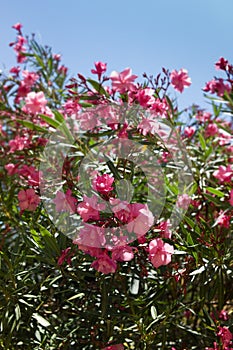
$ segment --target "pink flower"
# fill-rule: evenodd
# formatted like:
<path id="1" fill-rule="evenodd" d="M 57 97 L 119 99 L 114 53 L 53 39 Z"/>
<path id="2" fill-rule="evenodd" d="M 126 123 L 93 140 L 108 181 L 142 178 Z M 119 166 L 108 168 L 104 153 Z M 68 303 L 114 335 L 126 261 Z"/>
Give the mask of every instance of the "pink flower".
<path id="1" fill-rule="evenodd" d="M 232 207 L 233 205 L 233 188 L 230 192 L 230 197 L 229 202 L 231 205 Z"/>
<path id="2" fill-rule="evenodd" d="M 230 224 L 231 216 L 227 215 L 221 210 L 218 217 L 216 221 L 216 225 L 217 224 L 222 227 L 227 228 L 231 227 L 230 226 Z"/>
<path id="3" fill-rule="evenodd" d="M 114 345 L 108 346 L 102 349 L 103 350 L 124 350 L 124 348 L 123 344 L 118 344 Z"/>
<path id="4" fill-rule="evenodd" d="M 165 98 L 162 101 L 158 98 L 157 98 L 154 103 L 151 107 L 151 110 L 154 116 L 166 117 L 169 107 L 167 102 Z"/>
<path id="5" fill-rule="evenodd" d="M 107 66 L 107 64 L 102 62 L 95 62 L 95 68 L 97 69 L 93 69 L 90 71 L 94 74 L 97 74 L 98 76 L 99 81 L 101 79 L 101 75 L 105 72 L 106 72 Z"/>
<path id="6" fill-rule="evenodd" d="M 138 236 L 139 237 L 145 234 L 151 227 L 154 223 L 154 217 L 152 213 L 146 204 L 134 203 L 133 204 L 129 204 L 130 214 L 130 221 L 127 225 L 127 229 L 129 232 L 133 232 L 137 234 Z"/>
<path id="7" fill-rule="evenodd" d="M 64 261 L 67 261 L 68 265 L 71 265 L 71 255 L 70 257 L 69 253 L 71 249 L 71 247 L 69 247 L 64 250 L 62 250 L 62 252 L 58 259 L 58 264 L 59 266 L 63 264 Z"/>
<path id="8" fill-rule="evenodd" d="M 217 135 L 219 130 L 217 125 L 215 123 L 211 123 L 209 124 L 208 124 L 205 130 L 205 137 L 215 136 Z"/>
<path id="9" fill-rule="evenodd" d="M 218 170 L 216 170 L 213 174 L 213 176 L 217 178 L 220 182 L 231 182 L 232 177 L 233 175 L 233 171 L 231 166 L 230 163 L 227 167 L 223 166 L 219 166 Z"/>
<path id="10" fill-rule="evenodd" d="M 7 163 L 4 167 L 7 171 L 8 175 L 11 176 L 17 173 L 18 167 L 18 165 L 17 164 L 9 163 L 8 165 Z"/>
<path id="11" fill-rule="evenodd" d="M 183 92 L 185 86 L 186 87 L 187 87 L 191 85 L 191 79 L 188 75 L 188 71 L 185 69 L 180 69 L 179 71 L 173 70 L 170 75 L 171 83 L 174 88 L 181 93 Z"/>
<path id="12" fill-rule="evenodd" d="M 117 265 L 115 261 L 110 258 L 107 254 L 104 254 L 98 258 L 91 264 L 91 268 L 92 267 L 98 271 L 103 273 L 106 274 L 113 273 L 116 271 L 117 267 Z"/>
<path id="13" fill-rule="evenodd" d="M 20 23 L 16 23 L 16 24 L 12 26 L 12 28 L 17 30 L 17 31 L 21 32 L 22 26 L 22 24 Z"/>
<path id="14" fill-rule="evenodd" d="M 40 199 L 38 195 L 37 196 L 34 189 L 28 189 L 26 190 L 22 190 L 18 192 L 19 205 L 22 213 L 25 210 L 34 211 L 37 207 L 40 201 Z"/>
<path id="15" fill-rule="evenodd" d="M 219 319 L 226 321 L 229 319 L 229 316 L 227 311 L 225 310 L 221 310 L 219 313 Z"/>
<path id="16" fill-rule="evenodd" d="M 58 72 L 63 75 L 65 76 L 67 74 L 68 70 L 68 68 L 63 65 L 59 67 Z"/>
<path id="17" fill-rule="evenodd" d="M 15 74 L 16 77 L 18 77 L 21 69 L 18 65 L 17 67 L 13 67 L 10 69 L 10 73 Z"/>
<path id="18" fill-rule="evenodd" d="M 127 245 L 123 246 L 120 246 L 113 248 L 112 253 L 112 259 L 118 261 L 129 261 L 133 259 L 134 257 L 133 248 Z"/>
<path id="19" fill-rule="evenodd" d="M 24 78 L 22 82 L 24 83 L 26 87 L 31 88 L 34 84 L 39 78 L 39 75 L 38 74 L 34 72 L 30 72 L 26 70 L 25 69 L 22 73 L 23 78 Z"/>
<path id="20" fill-rule="evenodd" d="M 141 134 L 145 136 L 149 133 L 152 135 L 158 134 L 159 128 L 159 124 L 157 120 L 147 118 L 143 117 L 142 120 L 137 127 L 137 128 Z"/>
<path id="21" fill-rule="evenodd" d="M 100 193 L 105 194 L 113 190 L 113 187 L 111 187 L 114 181 L 114 178 L 107 174 L 103 174 L 105 175 L 97 176 L 92 182 L 93 188 Z"/>
<path id="22" fill-rule="evenodd" d="M 184 130 L 184 135 L 189 138 L 190 137 L 192 137 L 193 136 L 195 132 L 195 128 L 193 127 L 186 127 Z"/>
<path id="23" fill-rule="evenodd" d="M 76 244 L 88 247 L 92 247 L 99 248 L 104 246 L 106 242 L 105 236 L 104 233 L 104 229 L 101 227 L 85 223 L 83 228 L 80 229 L 78 237 L 73 240 L 73 244 Z"/>
<path id="24" fill-rule="evenodd" d="M 70 189 L 68 189 L 65 193 L 61 191 L 57 191 L 56 196 L 53 200 L 53 201 L 56 205 L 56 210 L 57 212 L 68 211 L 71 213 L 75 213 L 76 211 L 76 209 L 77 199 L 71 195 L 72 193 Z"/>
<path id="25" fill-rule="evenodd" d="M 164 243 L 162 239 L 158 238 L 153 240 L 152 240 L 149 245 L 149 258 L 151 261 L 154 267 L 157 268 L 161 266 L 162 265 L 166 265 L 170 263 L 171 261 L 171 257 L 174 252 L 174 250 L 173 246 L 167 243 Z"/>
<path id="26" fill-rule="evenodd" d="M 18 173 L 19 175 L 24 177 L 27 179 L 29 187 L 30 186 L 39 186 L 40 179 L 42 178 L 42 173 L 41 171 L 37 171 L 34 167 L 34 166 L 23 165 L 18 171 Z"/>
<path id="27" fill-rule="evenodd" d="M 216 62 L 215 66 L 216 70 L 221 70 L 219 69 L 223 70 L 227 70 L 229 65 L 229 64 L 228 60 L 227 60 L 222 57 Z"/>
<path id="28" fill-rule="evenodd" d="M 73 115 L 77 115 L 79 111 L 81 108 L 81 107 L 78 103 L 77 101 L 70 99 L 68 99 L 63 106 L 65 111 L 69 116 Z"/>
<path id="29" fill-rule="evenodd" d="M 25 101 L 25 107 L 28 112 L 29 113 L 36 114 L 42 112 L 45 107 L 47 103 L 47 100 L 46 100 L 43 92 L 42 91 L 38 92 L 33 92 L 35 91 L 28 93 L 26 98 Z"/>
<path id="30" fill-rule="evenodd" d="M 157 228 L 161 230 L 160 235 L 162 238 L 166 238 L 171 239 L 172 233 L 170 230 L 171 225 L 169 220 L 165 221 L 163 221 L 159 224 Z"/>
<path id="31" fill-rule="evenodd" d="M 185 210 L 187 210 L 191 201 L 191 198 L 186 194 L 181 194 L 183 195 L 179 195 L 177 201 L 177 207 L 181 208 Z"/>
<path id="32" fill-rule="evenodd" d="M 112 81 L 112 89 L 121 93 L 125 93 L 126 91 L 130 91 L 135 89 L 134 81 L 137 77 L 136 75 L 132 75 L 132 71 L 130 68 L 126 68 L 125 70 L 120 73 L 113 71 L 110 76 L 110 78 Z"/>
<path id="33" fill-rule="evenodd" d="M 90 219 L 95 220 L 99 220 L 100 218 L 99 211 L 105 209 L 105 204 L 97 204 L 98 200 L 98 198 L 95 194 L 91 197 L 90 198 L 85 195 L 84 196 L 84 201 L 78 204 L 78 206 L 77 210 L 80 215 L 85 222 L 89 220 Z"/>
<path id="34" fill-rule="evenodd" d="M 139 103 L 142 107 L 147 107 L 155 103 L 154 91 L 152 88 L 146 88 L 139 90 L 136 95 L 137 99 Z"/>
<path id="35" fill-rule="evenodd" d="M 15 138 L 9 141 L 10 151 L 10 153 L 12 153 L 16 151 L 20 151 L 24 149 L 29 147 L 30 145 L 30 141 L 26 136 L 24 137 L 16 136 Z"/>
<path id="36" fill-rule="evenodd" d="M 229 84 L 225 84 L 223 79 L 221 78 L 217 79 L 214 79 L 206 83 L 206 85 L 203 89 L 203 91 L 209 92 L 209 90 L 212 94 L 217 93 L 218 96 L 221 97 L 224 95 L 225 91 L 229 93 L 231 90 L 231 88 Z"/>
<path id="37" fill-rule="evenodd" d="M 61 60 L 61 54 L 54 54 L 53 57 L 54 60 L 58 62 Z"/>
<path id="38" fill-rule="evenodd" d="M 231 345 L 232 345 L 231 339 L 232 341 L 233 337 L 233 336 L 228 327 L 224 326 L 224 327 L 219 326 L 221 327 L 218 327 L 219 330 L 217 334 L 221 339 L 224 347 L 225 345 L 225 347 Z"/>

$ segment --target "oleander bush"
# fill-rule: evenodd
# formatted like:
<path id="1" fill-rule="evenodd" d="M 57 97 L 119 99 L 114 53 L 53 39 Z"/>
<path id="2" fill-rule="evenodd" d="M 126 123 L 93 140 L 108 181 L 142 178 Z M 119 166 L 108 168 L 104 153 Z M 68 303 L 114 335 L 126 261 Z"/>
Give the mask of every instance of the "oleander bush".
<path id="1" fill-rule="evenodd" d="M 131 349 L 181 349 L 233 349 L 232 277 L 233 149 L 232 137 L 233 91 L 233 66 L 222 56 L 214 66 L 223 74 L 206 83 L 203 89 L 210 106 L 209 112 L 194 104 L 183 111 L 179 109 L 179 101 L 173 97 L 175 90 L 181 93 L 192 84 L 186 69 L 170 70 L 164 68 L 155 76 L 144 73 L 141 78 L 133 74 L 129 67 L 120 72 L 108 72 L 106 62 L 95 62 L 88 78 L 79 73 L 76 77 L 69 77 L 67 66 L 62 64 L 60 55 L 53 53 L 50 47 L 39 45 L 34 36 L 26 37 L 22 31 L 22 25 L 18 23 L 12 27 L 17 31 L 16 40 L 10 44 L 15 52 L 17 64 L 7 72 L 2 72 L 0 79 L 0 180 L 0 231 L 0 348 L 5 350 L 90 349 L 114 350 Z"/>

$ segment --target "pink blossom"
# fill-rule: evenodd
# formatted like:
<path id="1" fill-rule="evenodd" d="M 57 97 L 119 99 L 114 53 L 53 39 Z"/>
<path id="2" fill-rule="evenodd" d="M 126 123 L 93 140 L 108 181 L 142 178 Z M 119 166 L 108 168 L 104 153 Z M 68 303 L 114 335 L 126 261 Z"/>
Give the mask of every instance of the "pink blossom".
<path id="1" fill-rule="evenodd" d="M 101 75 L 106 72 L 107 66 L 107 64 L 102 62 L 95 62 L 95 69 L 92 69 L 91 71 L 93 74 L 97 74 L 98 76 L 99 81 L 101 79 Z"/>
<path id="2" fill-rule="evenodd" d="M 199 111 L 196 116 L 196 119 L 203 123 L 206 122 L 210 121 L 211 115 L 211 113 L 207 112 Z"/>
<path id="3" fill-rule="evenodd" d="M 10 153 L 12 153 L 16 151 L 20 151 L 24 149 L 29 147 L 30 145 L 30 141 L 26 136 L 24 137 L 16 136 L 15 138 L 9 141 L 10 151 Z"/>
<path id="4" fill-rule="evenodd" d="M 154 103 L 155 103 L 154 91 L 152 88 L 146 88 L 139 90 L 136 95 L 138 101 L 141 106 L 146 108 Z"/>
<path id="5" fill-rule="evenodd" d="M 108 193 L 113 190 L 112 183 L 113 185 L 114 180 L 115 179 L 111 176 L 107 174 L 103 174 L 105 175 L 97 176 L 92 182 L 93 188 L 100 193 L 104 194 Z"/>
<path id="6" fill-rule="evenodd" d="M 225 310 L 221 310 L 219 313 L 219 319 L 226 321 L 229 319 L 229 316 L 227 311 Z"/>
<path id="7" fill-rule="evenodd" d="M 18 65 L 17 67 L 13 67 L 10 69 L 10 73 L 15 74 L 16 77 L 18 77 L 21 69 Z"/>
<path id="8" fill-rule="evenodd" d="M 102 349 L 103 350 L 124 350 L 124 348 L 123 344 L 116 344 L 114 345 L 108 346 Z"/>
<path id="9" fill-rule="evenodd" d="M 228 327 L 224 326 L 223 327 L 219 326 L 218 328 L 219 330 L 217 334 L 221 339 L 224 347 L 231 345 L 232 345 L 231 339 L 232 341 L 233 337 L 233 336 Z"/>
<path id="10" fill-rule="evenodd" d="M 110 198 L 109 201 L 112 206 L 112 211 L 113 211 L 116 218 L 121 221 L 121 223 L 125 224 L 125 223 L 129 222 L 130 218 L 130 210 L 129 203 L 126 201 L 122 201 L 119 199 Z"/>
<path id="11" fill-rule="evenodd" d="M 68 68 L 63 65 L 59 67 L 58 72 L 63 75 L 65 76 L 67 74 L 68 70 Z"/>
<path id="12" fill-rule="evenodd" d="M 39 78 L 39 75 L 38 74 L 34 72 L 30 72 L 26 70 L 25 69 L 22 73 L 22 75 L 24 79 L 23 78 L 23 83 L 24 83 L 26 87 L 31 88 L 34 84 Z"/>
<path id="13" fill-rule="evenodd" d="M 222 227 L 227 228 L 231 227 L 230 226 L 230 224 L 231 216 L 227 215 L 221 210 L 218 217 L 216 221 L 216 225 L 217 224 Z"/>
<path id="14" fill-rule="evenodd" d="M 7 164 L 3 167 L 7 170 L 8 175 L 11 176 L 17 173 L 18 167 L 20 165 L 16 164 L 11 163 Z"/>
<path id="15" fill-rule="evenodd" d="M 64 261 L 67 261 L 68 265 L 71 265 L 71 255 L 69 255 L 69 253 L 71 249 L 71 247 L 69 247 L 64 250 L 62 250 L 62 252 L 58 259 L 58 261 L 57 261 L 59 266 L 63 264 Z"/>
<path id="16" fill-rule="evenodd" d="M 73 240 L 73 244 L 76 244 L 88 247 L 98 247 L 96 248 L 102 247 L 105 245 L 106 241 L 103 228 L 93 225 L 87 224 L 85 223 L 83 228 L 80 229 L 78 237 Z"/>
<path id="17" fill-rule="evenodd" d="M 122 246 L 114 247 L 112 251 L 112 259 L 118 261 L 129 261 L 133 259 L 134 257 L 133 248 L 131 246 L 125 245 L 126 246 Z"/>
<path id="18" fill-rule="evenodd" d="M 167 221 L 163 221 L 158 225 L 157 229 L 160 229 L 161 230 L 160 235 L 162 238 L 166 238 L 171 239 L 172 232 L 170 230 L 171 225 L 169 220 L 165 220 Z"/>
<path id="19" fill-rule="evenodd" d="M 17 24 L 16 22 L 16 24 L 12 26 L 12 28 L 18 30 L 16 31 L 21 32 L 22 26 L 22 24 L 18 22 Z"/>
<path id="20" fill-rule="evenodd" d="M 154 267 L 157 268 L 161 266 L 162 265 L 166 265 L 170 263 L 171 261 L 171 257 L 174 252 L 174 250 L 173 246 L 167 243 L 164 243 L 162 239 L 158 238 L 152 240 L 149 245 L 149 258 L 151 261 Z"/>
<path id="21" fill-rule="evenodd" d="M 229 65 L 229 64 L 228 60 L 227 60 L 222 57 L 216 62 L 215 66 L 216 70 L 221 70 L 219 69 L 223 70 L 227 70 Z"/>
<path id="22" fill-rule="evenodd" d="M 184 130 L 184 135 L 189 138 L 193 136 L 195 132 L 195 128 L 193 127 L 186 127 Z"/>
<path id="23" fill-rule="evenodd" d="M 40 179 L 42 178 L 42 172 L 35 169 L 34 166 L 23 165 L 18 171 L 18 174 L 26 178 L 29 186 L 39 186 Z"/>
<path id="24" fill-rule="evenodd" d="M 134 81 L 137 77 L 136 75 L 132 75 L 132 71 L 130 68 L 126 68 L 125 70 L 120 73 L 113 71 L 110 76 L 110 78 L 112 81 L 112 89 L 121 93 L 125 93 L 126 91 L 130 91 L 135 89 Z"/>
<path id="25" fill-rule="evenodd" d="M 86 130 L 91 130 L 95 128 L 99 123 L 98 119 L 97 119 L 92 111 L 86 111 L 77 116 L 77 119 L 80 121 L 81 129 L 85 131 Z"/>
<path id="26" fill-rule="evenodd" d="M 166 117 L 169 109 L 168 104 L 165 98 L 162 101 L 158 98 L 157 98 L 151 107 L 152 114 L 155 116 Z"/>
<path id="27" fill-rule="evenodd" d="M 229 84 L 224 83 L 224 80 L 221 78 L 217 79 L 214 79 L 206 83 L 205 87 L 202 89 L 207 92 L 211 92 L 212 94 L 217 93 L 218 96 L 221 97 L 223 96 L 225 92 L 228 92 L 228 94 L 231 90 L 231 88 Z"/>
<path id="28" fill-rule="evenodd" d="M 206 128 L 205 131 L 205 137 L 215 136 L 217 135 L 219 130 L 217 125 L 214 123 L 209 123 Z"/>
<path id="29" fill-rule="evenodd" d="M 90 198 L 85 195 L 84 194 L 84 198 L 83 202 L 79 203 L 77 209 L 78 212 L 82 218 L 85 222 L 89 220 L 90 219 L 95 220 L 99 220 L 100 218 L 99 211 L 105 209 L 105 204 L 97 204 L 98 200 L 98 198 L 95 194 L 91 197 Z"/>
<path id="30" fill-rule="evenodd" d="M 72 193 L 70 189 L 68 189 L 65 193 L 61 191 L 57 191 L 56 196 L 53 200 L 53 201 L 56 205 L 56 210 L 57 212 L 68 211 L 71 213 L 75 213 L 76 211 L 76 209 L 77 199 L 71 195 Z"/>
<path id="31" fill-rule="evenodd" d="M 172 71 L 170 75 L 171 83 L 174 88 L 181 93 L 183 92 L 185 86 L 186 87 L 187 87 L 191 85 L 191 80 L 189 76 L 188 75 L 188 71 L 185 69 L 180 69 L 179 71 L 175 70 Z"/>
<path id="32" fill-rule="evenodd" d="M 130 214 L 130 221 L 127 225 L 127 229 L 129 232 L 133 232 L 137 234 L 139 237 L 145 234 L 151 227 L 154 223 L 154 217 L 152 213 L 146 204 L 134 203 L 133 204 L 129 204 Z"/>
<path id="33" fill-rule="evenodd" d="M 28 112 L 29 113 L 36 114 L 42 112 L 42 111 L 45 107 L 47 103 L 47 101 L 43 92 L 42 91 L 38 92 L 33 92 L 35 91 L 28 93 L 26 98 L 25 101 L 25 107 Z"/>
<path id="34" fill-rule="evenodd" d="M 88 254 L 93 257 L 97 257 L 97 258 L 101 256 L 103 253 L 103 249 L 101 248 L 92 247 L 83 245 L 79 243 L 74 243 L 77 241 L 75 240 L 74 239 L 73 244 L 78 244 L 78 248 L 84 252 L 86 254 Z"/>
<path id="35" fill-rule="evenodd" d="M 143 117 L 142 120 L 137 127 L 141 134 L 145 136 L 149 133 L 153 135 L 158 134 L 159 128 L 159 124 L 157 120 L 147 118 Z"/>
<path id="36" fill-rule="evenodd" d="M 38 195 L 37 196 L 34 189 L 28 189 L 26 190 L 22 190 L 18 192 L 19 205 L 22 213 L 25 210 L 34 211 L 37 207 L 40 201 L 40 199 Z"/>
<path id="37" fill-rule="evenodd" d="M 186 194 L 181 194 L 183 195 L 178 195 L 177 203 L 177 207 L 181 208 L 185 210 L 187 210 L 190 204 L 191 200 L 191 198 Z"/>
<path id="38" fill-rule="evenodd" d="M 59 54 L 54 54 L 53 57 L 54 60 L 58 62 L 59 60 L 60 62 L 61 56 L 60 54 Z"/>
<path id="39" fill-rule="evenodd" d="M 213 176 L 217 178 L 220 182 L 231 182 L 232 177 L 233 175 L 233 171 L 231 166 L 230 163 L 227 167 L 225 166 L 219 166 L 218 170 L 216 170 L 213 174 Z"/>
<path id="40" fill-rule="evenodd" d="M 63 106 L 65 111 L 69 116 L 73 115 L 77 115 L 79 111 L 81 108 L 77 101 L 76 100 L 68 99 Z"/>
<path id="41" fill-rule="evenodd" d="M 97 259 L 96 261 L 95 259 L 91 265 L 91 267 L 92 267 L 98 271 L 103 273 L 106 274 L 113 273 L 116 271 L 117 267 L 117 265 L 115 261 L 110 258 L 107 254 L 104 254 L 98 258 Z"/>
<path id="42" fill-rule="evenodd" d="M 19 35 L 17 36 L 17 40 L 14 44 L 14 49 L 17 55 L 17 61 L 18 63 L 22 63 L 27 60 L 27 57 L 22 54 L 26 52 L 26 49 L 24 45 L 27 41 L 23 36 Z"/>
<path id="43" fill-rule="evenodd" d="M 230 192 L 230 197 L 229 202 L 231 205 L 232 207 L 233 205 L 233 188 Z"/>

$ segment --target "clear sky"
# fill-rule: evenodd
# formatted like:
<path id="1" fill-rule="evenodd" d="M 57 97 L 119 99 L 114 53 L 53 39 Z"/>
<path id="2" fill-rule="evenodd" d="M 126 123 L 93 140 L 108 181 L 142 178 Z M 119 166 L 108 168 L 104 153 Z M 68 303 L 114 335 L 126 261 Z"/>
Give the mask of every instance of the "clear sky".
<path id="1" fill-rule="evenodd" d="M 23 26 L 23 32 L 28 34 L 34 32 L 39 42 L 53 47 L 54 53 L 62 53 L 63 61 L 72 76 L 79 72 L 89 76 L 94 61 L 108 62 L 108 74 L 113 70 L 120 71 L 127 67 L 131 67 L 134 74 L 141 76 L 144 72 L 157 75 L 163 66 L 170 70 L 184 68 L 188 70 L 192 80 L 192 86 L 181 95 L 177 93 L 182 108 L 193 103 L 206 107 L 201 89 L 207 81 L 211 79 L 216 72 L 213 65 L 221 55 L 233 63 L 233 0 L 133 0 L 119 0 L 115 1 L 107 0 L 42 0 L 38 1 L 24 0 L 0 0 L 1 19 L 0 26 L 0 68 L 4 65 L 8 68 L 15 64 L 13 51 L 7 44 L 15 39 L 15 31 L 10 27 L 17 22 L 21 22 Z"/>

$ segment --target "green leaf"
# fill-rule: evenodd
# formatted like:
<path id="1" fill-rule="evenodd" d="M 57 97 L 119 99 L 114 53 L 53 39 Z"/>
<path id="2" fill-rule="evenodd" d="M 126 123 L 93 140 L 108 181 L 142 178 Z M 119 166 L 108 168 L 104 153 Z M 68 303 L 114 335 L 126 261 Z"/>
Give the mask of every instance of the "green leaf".
<path id="1" fill-rule="evenodd" d="M 102 95 L 108 96 L 108 94 L 101 84 L 100 84 L 96 81 L 91 79 L 87 79 L 87 80 L 92 86 L 96 91 Z"/>
<path id="2" fill-rule="evenodd" d="M 58 246 L 57 242 L 54 236 L 46 229 L 42 226 L 40 224 L 40 232 L 42 237 L 43 237 L 45 244 L 45 246 L 52 255 L 60 255 L 60 250 Z"/>
<path id="3" fill-rule="evenodd" d="M 211 193 L 214 194 L 219 197 L 223 197 L 226 195 L 224 193 L 219 190 L 216 189 L 211 187 L 207 187 L 206 190 L 207 190 Z"/>
<path id="4" fill-rule="evenodd" d="M 48 115 L 39 114 L 39 116 L 51 126 L 57 129 L 60 125 L 61 123 L 56 120 L 52 119 L 53 118 L 46 116 Z"/>
<path id="5" fill-rule="evenodd" d="M 202 134 L 200 132 L 198 136 L 199 136 L 199 138 L 200 144 L 203 151 L 207 150 L 206 149 L 206 143 L 204 138 Z"/>
<path id="6" fill-rule="evenodd" d="M 17 119 L 16 121 L 20 124 L 28 128 L 29 129 L 45 133 L 48 133 L 49 131 L 47 129 L 33 123 L 29 121 Z"/>

